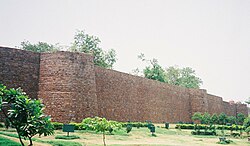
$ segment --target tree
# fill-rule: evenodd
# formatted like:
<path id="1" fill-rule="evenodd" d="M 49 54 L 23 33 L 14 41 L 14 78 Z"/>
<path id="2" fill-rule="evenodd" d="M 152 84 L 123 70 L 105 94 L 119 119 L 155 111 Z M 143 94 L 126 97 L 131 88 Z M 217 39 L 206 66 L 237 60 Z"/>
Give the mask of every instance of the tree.
<path id="1" fill-rule="evenodd" d="M 117 59 L 116 60 L 116 55 L 115 50 L 112 49 L 107 52 L 103 51 L 103 49 L 99 46 L 100 40 L 98 37 L 87 34 L 83 31 L 77 31 L 77 32 L 74 37 L 74 41 L 72 44 L 72 45 L 69 50 L 75 52 L 80 52 L 89 53 L 93 55 L 94 57 L 94 64 L 105 68 L 112 68 Z"/>
<path id="2" fill-rule="evenodd" d="M 141 60 L 148 63 L 149 65 L 144 68 L 146 69 L 143 69 L 143 73 L 145 78 L 151 79 L 170 84 L 184 87 L 189 88 L 200 88 L 201 83 L 202 85 L 202 80 L 198 77 L 196 76 L 195 71 L 191 68 L 190 67 L 180 68 L 176 66 L 172 66 L 168 67 L 165 71 L 162 66 L 160 66 L 156 58 L 151 60 L 146 59 L 144 54 L 141 54 L 137 57 Z M 137 74 L 138 74 L 138 70 L 137 68 L 134 72 Z"/>
<path id="3" fill-rule="evenodd" d="M 227 116 L 225 113 L 222 113 L 218 116 L 218 120 L 219 124 L 225 125 L 226 124 Z"/>
<path id="4" fill-rule="evenodd" d="M 202 123 L 205 124 L 209 124 L 211 121 L 211 117 L 209 113 L 205 112 L 202 117 Z"/>
<path id="5" fill-rule="evenodd" d="M 45 42 L 39 42 L 36 44 L 32 44 L 28 41 L 24 41 L 20 43 L 22 44 L 21 45 L 20 49 L 26 50 L 28 51 L 39 52 L 37 53 L 46 52 L 54 52 L 60 50 L 58 49 L 60 48 L 55 45 L 49 44 Z"/>
<path id="6" fill-rule="evenodd" d="M 227 118 L 227 122 L 232 124 L 236 124 L 237 122 L 236 117 L 234 116 L 228 116 Z"/>
<path id="7" fill-rule="evenodd" d="M 241 113 L 238 113 L 236 119 L 237 117 L 237 123 L 241 125 L 243 124 L 245 117 L 245 115 Z"/>
<path id="8" fill-rule="evenodd" d="M 200 123 L 202 121 L 203 115 L 199 112 L 195 112 L 192 117 L 192 120 L 196 121 L 197 119 Z"/>
<path id="9" fill-rule="evenodd" d="M 218 115 L 216 113 L 212 115 L 211 118 L 211 123 L 213 124 L 217 124 L 218 122 Z"/>
<path id="10" fill-rule="evenodd" d="M 43 115 L 43 110 L 44 106 L 39 100 L 35 100 L 28 98 L 28 97 L 20 88 L 16 89 L 8 89 L 0 83 L 0 109 L 3 113 L 5 117 L 16 130 L 21 144 L 24 146 L 24 144 L 22 141 L 22 137 L 26 139 L 27 138 L 28 138 L 30 142 L 30 146 L 34 145 L 33 144 L 32 141 L 32 137 L 36 135 L 37 134 L 41 135 L 44 134 L 45 136 L 53 134 L 53 127 L 51 123 L 50 117 Z M 9 108 L 7 113 L 6 108 Z"/>
<path id="11" fill-rule="evenodd" d="M 98 117 L 94 117 L 96 118 L 88 118 L 84 119 L 82 123 L 88 127 L 89 129 L 94 130 L 97 132 L 102 132 L 103 138 L 103 140 L 104 146 L 106 146 L 105 138 L 106 132 L 110 132 L 110 130 L 111 128 L 113 132 L 114 129 L 119 129 L 123 126 L 118 122 L 114 121 L 108 121 L 107 119 Z"/>

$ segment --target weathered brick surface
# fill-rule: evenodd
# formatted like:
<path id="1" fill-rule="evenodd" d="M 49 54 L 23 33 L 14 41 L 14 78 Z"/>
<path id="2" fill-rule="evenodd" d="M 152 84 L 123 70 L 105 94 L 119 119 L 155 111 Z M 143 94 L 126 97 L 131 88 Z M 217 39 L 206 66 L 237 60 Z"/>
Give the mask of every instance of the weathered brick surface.
<path id="1" fill-rule="evenodd" d="M 97 101 L 95 83 L 95 78 L 93 60 L 92 56 L 80 53 L 62 52 L 58 52 L 54 53 L 41 53 L 40 71 L 39 94 L 39 98 L 43 100 L 43 101 L 46 106 L 45 112 L 51 115 L 54 121 L 69 122 L 71 121 L 80 122 L 83 118 L 91 116 L 97 116 Z"/>
<path id="2" fill-rule="evenodd" d="M 21 87 L 29 96 L 33 98 L 37 98 L 38 87 L 39 77 L 39 69 L 40 55 L 41 54 L 28 51 L 24 51 L 19 49 L 15 49 L 3 47 L 0 47 L 0 83 L 2 83 L 8 87 L 11 88 L 16 88 Z"/>
<path id="3" fill-rule="evenodd" d="M 188 89 L 169 85 L 164 83 L 159 82 L 143 78 L 127 74 L 111 70 L 104 69 L 99 67 L 95 67 L 96 75 L 96 82 L 99 112 L 100 116 L 106 117 L 109 119 L 113 119 L 121 121 L 141 121 L 150 120 L 154 122 L 160 122 L 167 121 L 171 122 L 184 121 L 190 121 L 190 110 L 189 96 Z"/>
<path id="4" fill-rule="evenodd" d="M 154 122 L 164 122 L 162 121 L 175 122 L 182 121 L 187 122 L 191 122 L 191 117 L 194 112 L 209 112 L 210 114 L 223 112 L 229 115 L 235 115 L 238 113 L 248 114 L 246 104 L 231 104 L 223 101 L 221 97 L 207 94 L 206 90 L 191 89 L 170 85 L 156 81 L 151 80 L 116 71 L 98 67 L 93 65 L 93 57 L 87 54 L 66 52 L 46 53 L 35 53 L 16 49 L 0 47 L 0 82 L 10 87 L 22 87 L 31 97 L 35 98 L 39 97 L 46 106 L 45 112 L 53 117 L 53 121 L 66 122 L 74 121 L 79 123 L 84 117 L 95 116 L 105 117 L 109 119 L 121 121 L 141 121 L 150 120 Z"/>
<path id="5" fill-rule="evenodd" d="M 207 113 L 208 112 L 211 114 L 215 113 L 219 114 L 223 112 L 224 112 L 224 107 L 222 98 L 220 97 L 208 94 L 207 93 L 207 97 L 206 95 L 208 102 L 208 109 Z"/>

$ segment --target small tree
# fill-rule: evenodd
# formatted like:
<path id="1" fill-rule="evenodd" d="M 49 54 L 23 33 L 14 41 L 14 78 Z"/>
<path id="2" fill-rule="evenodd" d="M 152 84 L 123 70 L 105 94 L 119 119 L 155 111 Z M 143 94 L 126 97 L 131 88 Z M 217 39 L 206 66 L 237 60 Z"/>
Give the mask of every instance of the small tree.
<path id="1" fill-rule="evenodd" d="M 92 128 L 91 129 L 95 130 L 97 132 L 102 132 L 103 138 L 103 140 L 104 146 L 106 146 L 105 138 L 106 132 L 109 132 L 110 128 L 115 129 L 119 129 L 123 126 L 118 122 L 114 121 L 109 121 L 104 118 L 94 117 L 96 118 L 88 118 L 88 126 Z"/>
<path id="2" fill-rule="evenodd" d="M 234 116 L 228 116 L 227 118 L 227 122 L 231 123 L 232 124 L 236 124 L 237 122 L 236 117 Z"/>
<path id="3" fill-rule="evenodd" d="M 218 117 L 219 124 L 225 125 L 226 124 L 227 116 L 225 113 L 221 113 Z"/>
<path id="4" fill-rule="evenodd" d="M 211 117 L 209 113 L 205 112 L 202 117 L 202 123 L 206 124 L 210 124 L 211 120 Z"/>
<path id="5" fill-rule="evenodd" d="M 211 118 L 211 123 L 213 124 L 217 124 L 218 122 L 218 115 L 216 113 L 212 115 Z"/>
<path id="6" fill-rule="evenodd" d="M 245 115 L 241 113 L 238 113 L 237 116 L 237 120 L 238 124 L 242 125 L 244 121 L 245 117 Z"/>
<path id="7" fill-rule="evenodd" d="M 192 120 L 195 120 L 193 121 L 198 120 L 200 123 L 202 121 L 203 115 L 199 112 L 195 112 L 192 117 Z"/>
<path id="8" fill-rule="evenodd" d="M 50 120 L 50 117 L 43 115 L 43 111 L 44 105 L 38 100 L 33 100 L 29 98 L 28 97 L 20 88 L 18 89 L 6 89 L 6 87 L 1 84 L 0 85 L 0 109 L 3 113 L 5 117 L 16 130 L 21 144 L 24 146 L 24 144 L 22 141 L 22 137 L 24 138 L 28 138 L 30 142 L 30 146 L 34 145 L 33 144 L 32 141 L 32 137 L 36 135 L 37 134 L 41 135 L 44 134 L 45 136 L 53 134 L 53 127 Z M 5 108 L 9 108 L 8 112 L 6 112 Z"/>

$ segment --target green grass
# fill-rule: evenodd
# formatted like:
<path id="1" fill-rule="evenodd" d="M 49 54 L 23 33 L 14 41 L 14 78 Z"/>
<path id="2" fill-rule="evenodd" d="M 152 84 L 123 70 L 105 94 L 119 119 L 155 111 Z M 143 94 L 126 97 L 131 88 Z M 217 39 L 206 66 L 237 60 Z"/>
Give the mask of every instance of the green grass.
<path id="1" fill-rule="evenodd" d="M 32 138 L 32 140 L 38 142 L 43 143 L 47 143 L 52 145 L 53 146 L 81 146 L 83 145 L 77 142 L 72 142 L 60 140 L 42 140 L 38 138 Z M 5 131 L 6 132 L 0 131 L 0 134 L 5 135 L 11 137 L 18 138 L 18 135 L 14 133 L 9 133 Z M 5 145 L 8 146 L 13 146 L 11 145 Z M 2 146 L 1 144 L 0 142 L 0 146 Z M 21 144 L 17 145 L 18 146 L 21 146 L 19 145 Z M 15 146 L 16 146 L 16 145 L 12 145 Z M 5 146 L 4 144 L 3 146 Z"/>
<path id="2" fill-rule="evenodd" d="M 83 145 L 77 142 L 66 141 L 60 140 L 45 140 L 35 139 L 33 140 L 37 142 L 51 144 L 53 146 L 81 146 Z"/>
<path id="3" fill-rule="evenodd" d="M 0 146 L 22 146 L 20 144 L 14 141 L 8 139 L 0 136 Z"/>
<path id="4" fill-rule="evenodd" d="M 17 134 L 15 133 L 10 133 L 6 131 L 5 132 L 1 131 L 0 130 L 0 134 L 5 135 L 10 137 L 19 138 Z"/>

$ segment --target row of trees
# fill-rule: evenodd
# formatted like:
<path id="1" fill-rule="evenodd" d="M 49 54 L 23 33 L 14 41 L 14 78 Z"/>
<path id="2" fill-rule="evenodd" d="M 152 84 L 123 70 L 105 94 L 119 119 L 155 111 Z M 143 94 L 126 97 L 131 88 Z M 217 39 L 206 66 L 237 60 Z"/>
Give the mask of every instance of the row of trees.
<path id="1" fill-rule="evenodd" d="M 51 124 L 51 120 L 49 116 L 44 116 L 43 111 L 44 105 L 38 100 L 34 100 L 29 98 L 20 88 L 16 89 L 7 89 L 5 85 L 0 84 L 0 110 L 3 114 L 5 118 L 6 123 L 8 123 L 4 125 L 8 125 L 16 129 L 20 142 L 23 146 L 24 146 L 24 144 L 22 140 L 22 138 L 27 139 L 29 139 L 30 143 L 30 146 L 33 145 L 32 142 L 32 137 L 38 134 L 40 137 L 43 133 L 45 136 L 53 134 L 53 125 Z"/>
<path id="2" fill-rule="evenodd" d="M 215 113 L 216 114 L 210 115 L 210 114 L 206 112 L 203 114 L 199 112 L 197 112 L 193 114 L 192 119 L 192 120 L 196 121 L 197 119 L 200 123 L 205 124 L 215 124 L 226 125 L 227 123 L 234 124 L 238 124 L 242 125 L 244 121 L 245 117 L 246 118 L 244 114 L 240 113 L 237 114 L 237 116 L 228 116 L 224 113 L 219 114 L 219 115 Z"/>

